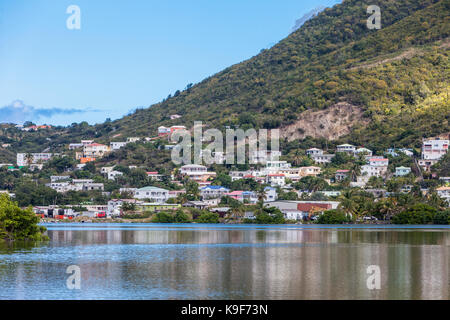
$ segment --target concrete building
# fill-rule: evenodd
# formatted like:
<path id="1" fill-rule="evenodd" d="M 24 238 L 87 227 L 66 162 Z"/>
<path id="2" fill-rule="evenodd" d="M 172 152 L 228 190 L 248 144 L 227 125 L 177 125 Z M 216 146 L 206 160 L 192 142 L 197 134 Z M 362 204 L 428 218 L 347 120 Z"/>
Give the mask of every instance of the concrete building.
<path id="1" fill-rule="evenodd" d="M 169 196 L 169 191 L 165 189 L 150 186 L 142 188 L 136 190 L 135 193 L 134 198 L 142 200 L 148 199 L 152 202 L 159 203 L 164 203 L 168 200 Z"/>
<path id="2" fill-rule="evenodd" d="M 222 186 L 215 186 L 212 185 L 200 188 L 200 194 L 202 198 L 204 201 L 208 199 L 215 199 L 223 197 L 226 194 L 230 192 L 230 190 L 229 189 Z"/>

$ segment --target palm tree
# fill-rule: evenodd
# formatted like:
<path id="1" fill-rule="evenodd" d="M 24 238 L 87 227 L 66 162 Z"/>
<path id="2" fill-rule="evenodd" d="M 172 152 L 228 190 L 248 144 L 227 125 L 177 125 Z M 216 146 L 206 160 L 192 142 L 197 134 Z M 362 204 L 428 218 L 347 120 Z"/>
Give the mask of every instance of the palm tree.
<path id="1" fill-rule="evenodd" d="M 260 186 L 258 192 L 257 190 L 258 205 L 261 209 L 263 208 L 265 199 L 266 199 L 267 195 L 266 189 L 264 187 Z"/>

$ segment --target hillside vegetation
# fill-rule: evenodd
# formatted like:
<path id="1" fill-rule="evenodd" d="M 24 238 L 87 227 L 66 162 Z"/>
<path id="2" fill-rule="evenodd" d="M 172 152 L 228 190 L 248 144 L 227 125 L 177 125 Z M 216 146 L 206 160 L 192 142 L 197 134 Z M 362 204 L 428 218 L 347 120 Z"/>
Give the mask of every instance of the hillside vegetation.
<path id="1" fill-rule="evenodd" d="M 449 131 L 450 102 L 449 65 L 450 0 L 384 0 L 376 1 L 349 0 L 326 9 L 273 47 L 244 62 L 234 65 L 193 86 L 190 85 L 161 102 L 145 109 L 138 109 L 132 114 L 121 119 L 95 126 L 84 123 L 56 129 L 43 133 L 25 133 L 15 136 L 0 133 L 0 141 L 12 143 L 14 151 L 35 152 L 50 146 L 55 151 L 63 150 L 66 144 L 84 138 L 95 138 L 97 142 L 121 141 L 128 136 L 156 136 L 157 126 L 181 124 L 192 127 L 194 121 L 203 121 L 207 126 L 222 129 L 227 126 L 266 128 L 284 128 L 288 139 L 323 138 L 363 145 L 378 150 L 394 145 L 419 147 L 421 138 Z M 381 7 L 382 30 L 369 30 L 366 25 L 368 4 Z M 170 114 L 180 114 L 182 118 L 170 121 Z M 10 153 L 3 155 L 4 161 L 13 158 Z M 339 112 L 339 105 L 350 111 Z"/>

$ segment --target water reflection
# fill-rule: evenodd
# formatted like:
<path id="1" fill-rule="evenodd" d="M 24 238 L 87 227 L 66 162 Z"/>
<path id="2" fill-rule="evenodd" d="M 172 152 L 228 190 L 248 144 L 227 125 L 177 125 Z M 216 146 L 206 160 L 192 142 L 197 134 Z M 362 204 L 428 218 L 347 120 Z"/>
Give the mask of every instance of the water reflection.
<path id="1" fill-rule="evenodd" d="M 69 225 L 65 226 L 49 226 L 48 234 L 51 240 L 48 244 L 37 246 L 0 247 L 0 299 L 6 299 L 449 299 L 449 261 L 450 229 L 358 229 L 282 228 L 151 225 Z M 67 265 L 80 265 L 82 272 L 82 290 L 68 290 L 65 286 Z M 381 290 L 368 290 L 366 284 L 367 276 L 366 269 L 368 265 L 379 265 L 381 269 Z"/>

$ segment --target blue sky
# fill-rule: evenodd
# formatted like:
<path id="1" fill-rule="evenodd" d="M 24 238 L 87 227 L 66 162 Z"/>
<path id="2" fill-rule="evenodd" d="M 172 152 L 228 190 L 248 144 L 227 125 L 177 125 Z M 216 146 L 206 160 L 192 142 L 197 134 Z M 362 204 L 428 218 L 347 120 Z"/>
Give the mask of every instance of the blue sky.
<path id="1" fill-rule="evenodd" d="M 7 121 L 11 110 L 24 110 L 22 120 L 33 120 L 37 123 L 49 123 L 59 125 L 67 125 L 74 122 L 87 121 L 92 124 L 102 122 L 107 118 L 116 119 L 139 106 L 148 106 L 159 101 L 190 83 L 195 83 L 229 66 L 249 58 L 282 39 L 290 33 L 297 19 L 309 11 L 321 5 L 330 6 L 340 1 L 336 0 L 196 0 L 192 1 L 172 0 L 161 1 L 145 0 L 112 1 L 107 0 L 0 0 L 0 122 Z M 66 26 L 67 15 L 66 10 L 69 5 L 78 5 L 81 10 L 81 30 L 69 30 Z"/>

